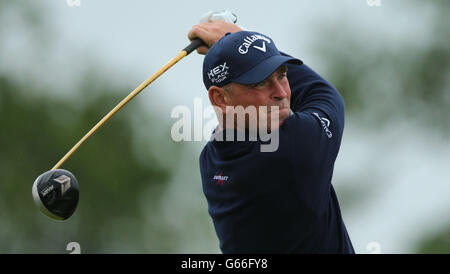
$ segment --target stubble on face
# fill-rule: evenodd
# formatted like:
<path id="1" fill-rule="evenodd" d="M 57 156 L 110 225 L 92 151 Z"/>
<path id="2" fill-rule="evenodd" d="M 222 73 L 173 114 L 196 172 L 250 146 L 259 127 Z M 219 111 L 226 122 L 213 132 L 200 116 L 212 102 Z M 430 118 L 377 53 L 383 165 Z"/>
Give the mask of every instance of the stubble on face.
<path id="1" fill-rule="evenodd" d="M 243 129 L 257 129 L 261 126 L 269 131 L 279 127 L 283 124 L 284 120 L 290 116 L 290 97 L 291 93 L 288 80 L 286 76 L 287 70 L 287 66 L 281 66 L 269 77 L 261 83 L 246 85 L 235 83 L 230 83 L 222 87 L 226 93 L 229 106 L 234 108 L 230 111 L 225 112 L 226 117 L 232 115 L 235 119 L 234 127 Z M 239 115 L 245 115 L 245 125 L 239 122 Z M 256 116 L 256 128 L 253 122 Z"/>

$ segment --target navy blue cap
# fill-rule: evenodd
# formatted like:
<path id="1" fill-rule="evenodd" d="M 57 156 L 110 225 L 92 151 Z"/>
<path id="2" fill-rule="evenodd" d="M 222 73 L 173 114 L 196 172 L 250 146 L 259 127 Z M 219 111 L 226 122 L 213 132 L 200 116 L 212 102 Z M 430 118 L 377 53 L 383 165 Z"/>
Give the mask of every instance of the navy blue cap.
<path id="1" fill-rule="evenodd" d="M 231 82 L 243 84 L 253 84 L 261 82 L 271 75 L 278 67 L 287 62 L 291 63 L 302 64 L 301 60 L 291 57 L 281 55 L 271 38 L 257 32 L 245 31 L 241 31 L 232 34 L 228 33 L 213 45 L 208 51 L 203 63 L 203 81 L 207 90 L 213 85 L 221 87 Z"/>

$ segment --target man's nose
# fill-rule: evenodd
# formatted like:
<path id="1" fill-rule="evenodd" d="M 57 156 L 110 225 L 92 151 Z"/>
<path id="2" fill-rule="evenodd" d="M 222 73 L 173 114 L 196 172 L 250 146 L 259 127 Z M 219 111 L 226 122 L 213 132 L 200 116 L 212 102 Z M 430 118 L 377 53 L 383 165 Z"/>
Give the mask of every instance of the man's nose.
<path id="1" fill-rule="evenodd" d="M 273 87 L 272 98 L 275 100 L 282 100 L 287 98 L 288 96 L 288 92 L 283 86 L 280 82 L 276 81 L 274 81 Z"/>

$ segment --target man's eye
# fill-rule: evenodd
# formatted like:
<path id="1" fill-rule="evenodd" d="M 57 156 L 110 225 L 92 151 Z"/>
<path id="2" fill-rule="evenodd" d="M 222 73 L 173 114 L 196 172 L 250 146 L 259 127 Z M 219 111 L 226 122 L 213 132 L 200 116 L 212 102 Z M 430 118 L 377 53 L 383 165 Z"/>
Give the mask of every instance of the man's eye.
<path id="1" fill-rule="evenodd" d="M 254 87 L 264 87 L 265 85 L 265 81 L 264 81 L 251 85 Z"/>
<path id="2" fill-rule="evenodd" d="M 286 77 L 288 75 L 286 74 L 288 73 L 284 72 L 280 74 L 279 78 L 282 79 Z"/>

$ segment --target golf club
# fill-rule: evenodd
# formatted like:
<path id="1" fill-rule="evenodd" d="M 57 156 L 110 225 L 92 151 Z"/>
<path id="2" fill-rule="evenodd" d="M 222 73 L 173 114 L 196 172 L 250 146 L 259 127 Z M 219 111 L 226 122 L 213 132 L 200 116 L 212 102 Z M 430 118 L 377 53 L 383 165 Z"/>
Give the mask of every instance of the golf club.
<path id="1" fill-rule="evenodd" d="M 40 175 L 34 182 L 32 188 L 32 195 L 35 202 L 42 212 L 51 218 L 57 220 L 66 220 L 73 214 L 77 206 L 79 198 L 79 186 L 76 178 L 71 172 L 59 168 L 84 142 L 104 124 L 117 112 L 126 104 L 162 74 L 179 61 L 203 44 L 199 38 L 195 39 L 176 56 L 154 74 L 142 83 L 126 97 L 105 116 L 70 149 L 59 161 L 52 169 Z"/>

